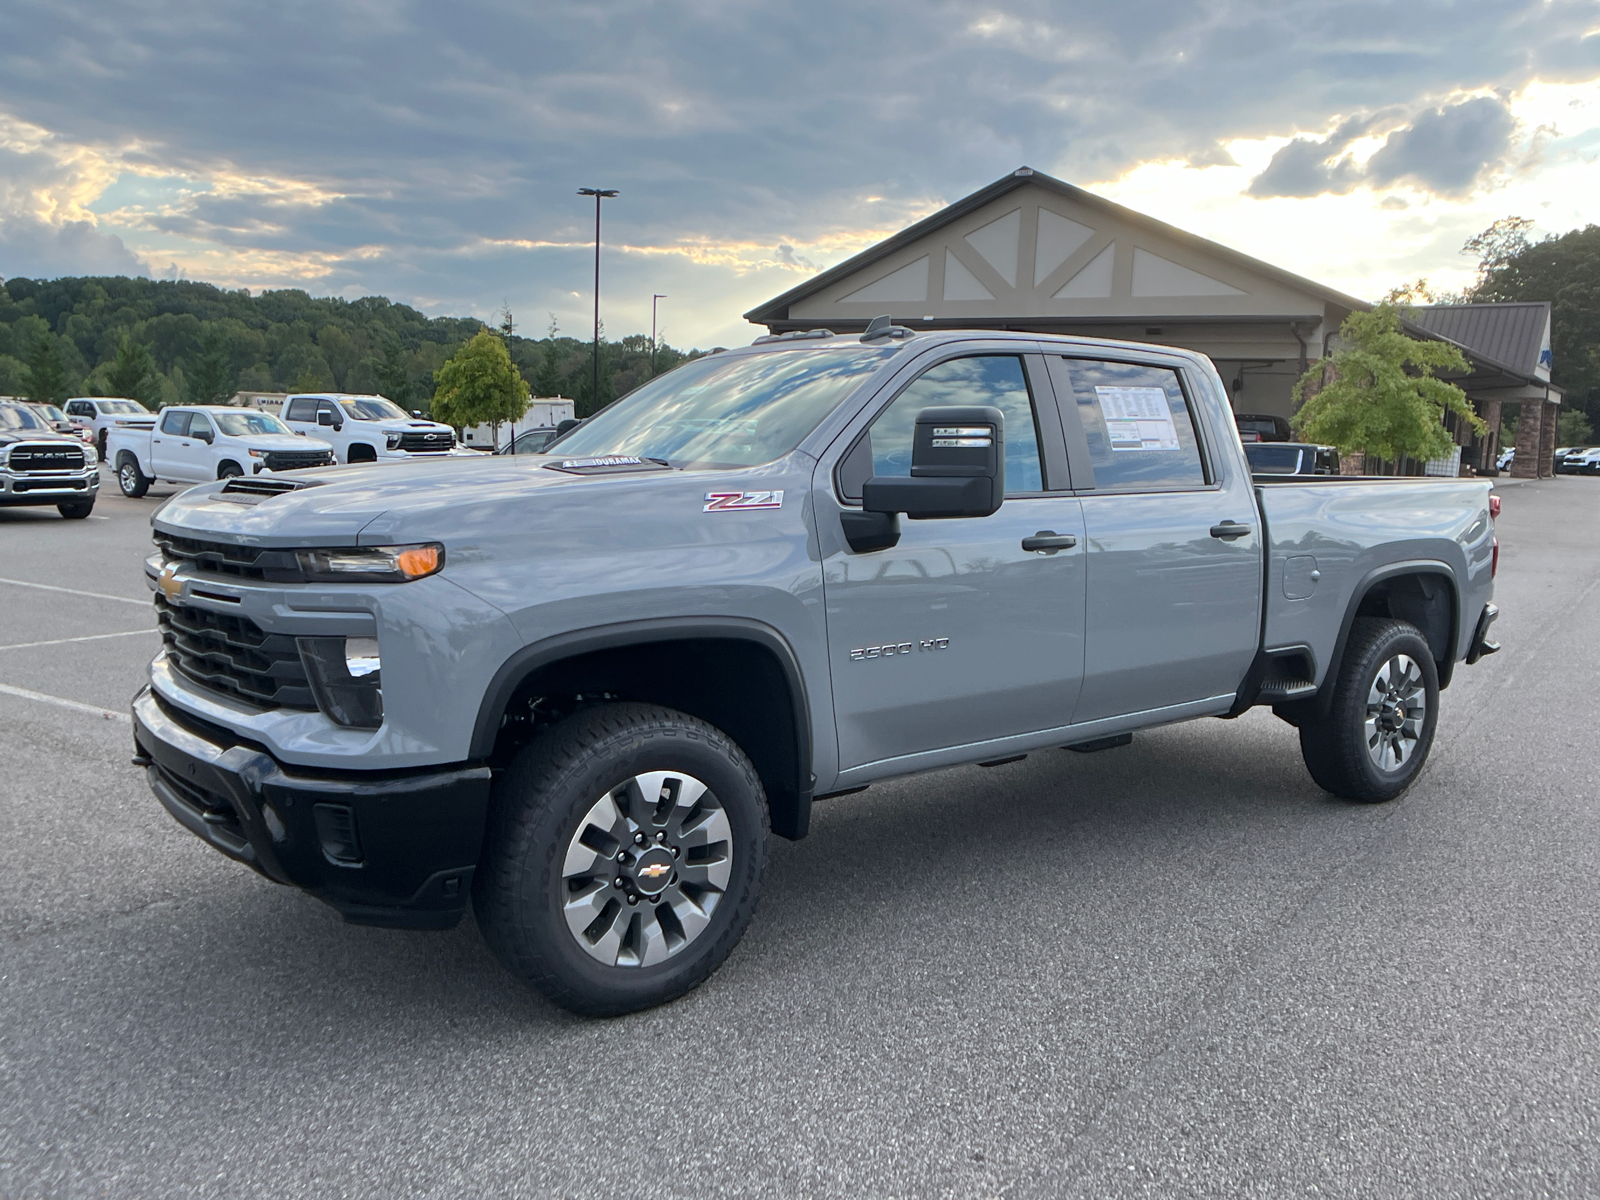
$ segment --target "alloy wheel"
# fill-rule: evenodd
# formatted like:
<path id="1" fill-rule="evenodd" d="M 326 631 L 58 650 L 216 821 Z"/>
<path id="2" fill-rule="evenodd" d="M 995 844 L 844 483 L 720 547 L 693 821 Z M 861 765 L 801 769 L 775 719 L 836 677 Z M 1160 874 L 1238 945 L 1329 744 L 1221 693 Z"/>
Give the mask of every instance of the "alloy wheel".
<path id="1" fill-rule="evenodd" d="M 1368 753 L 1374 765 L 1382 772 L 1394 772 L 1409 764 L 1416 749 L 1427 713 L 1427 692 L 1420 668 L 1409 655 L 1399 654 L 1388 659 L 1378 669 L 1367 698 L 1364 734 Z"/>
<path id="2" fill-rule="evenodd" d="M 577 944 L 593 958 L 610 967 L 649 967 L 680 953 L 705 931 L 727 888 L 732 871 L 732 828 L 723 807 L 704 782 L 682 772 L 656 771 L 634 775 L 598 799 L 579 822 L 563 861 L 561 903 L 566 924 Z"/>

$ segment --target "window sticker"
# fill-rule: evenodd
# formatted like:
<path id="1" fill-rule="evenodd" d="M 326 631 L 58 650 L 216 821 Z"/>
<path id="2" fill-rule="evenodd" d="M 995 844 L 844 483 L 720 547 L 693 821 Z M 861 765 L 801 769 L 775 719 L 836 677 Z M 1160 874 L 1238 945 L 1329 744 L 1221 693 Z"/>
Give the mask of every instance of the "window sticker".
<path id="1" fill-rule="evenodd" d="M 1118 387 L 1096 386 L 1095 391 L 1112 451 L 1176 451 L 1181 449 L 1166 393 L 1159 387 Z"/>

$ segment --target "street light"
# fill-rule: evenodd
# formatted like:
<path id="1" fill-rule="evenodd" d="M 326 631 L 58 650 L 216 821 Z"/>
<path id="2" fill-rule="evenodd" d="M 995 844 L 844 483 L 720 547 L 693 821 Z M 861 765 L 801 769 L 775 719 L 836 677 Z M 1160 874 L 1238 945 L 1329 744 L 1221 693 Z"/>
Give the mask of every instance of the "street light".
<path id="1" fill-rule="evenodd" d="M 652 301 L 652 337 L 651 368 L 651 377 L 656 373 L 657 329 L 656 313 L 657 309 L 657 301 L 662 298 L 667 298 L 667 294 L 653 294 Z"/>
<path id="2" fill-rule="evenodd" d="M 591 402 L 598 410 L 599 388 L 599 362 L 600 240 L 601 199 L 618 196 L 618 189 L 579 188 L 577 194 L 585 196 L 593 196 L 595 200 L 595 258 L 593 376 Z"/>

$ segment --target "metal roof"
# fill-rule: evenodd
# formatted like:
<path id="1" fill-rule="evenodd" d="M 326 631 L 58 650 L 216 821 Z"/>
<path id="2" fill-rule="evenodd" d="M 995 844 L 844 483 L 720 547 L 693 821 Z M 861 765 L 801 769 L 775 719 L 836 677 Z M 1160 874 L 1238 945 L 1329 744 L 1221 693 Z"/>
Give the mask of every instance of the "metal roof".
<path id="1" fill-rule="evenodd" d="M 1406 312 L 1411 323 L 1464 347 L 1476 357 L 1489 360 L 1531 378 L 1536 371 L 1551 313 L 1551 303 L 1546 301 L 1420 306 Z"/>
<path id="2" fill-rule="evenodd" d="M 1024 166 L 826 271 L 743 314 L 754 325 L 784 320 L 792 304 L 812 295 L 1009 192 L 1031 184 L 1061 194 L 1091 210 L 1098 210 L 1137 227 L 1142 227 L 1190 247 L 1224 259 L 1320 299 L 1351 310 L 1363 310 L 1371 306 L 1328 287 L 1123 206 L 1031 168 Z"/>

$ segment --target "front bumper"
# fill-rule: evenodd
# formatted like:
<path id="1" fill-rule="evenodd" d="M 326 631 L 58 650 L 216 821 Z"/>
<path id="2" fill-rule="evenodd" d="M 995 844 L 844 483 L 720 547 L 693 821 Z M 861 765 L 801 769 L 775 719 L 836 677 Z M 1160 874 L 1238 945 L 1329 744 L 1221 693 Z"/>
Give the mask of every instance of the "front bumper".
<path id="1" fill-rule="evenodd" d="M 21 472 L 16 474 L 0 466 L 0 506 L 56 505 L 93 499 L 97 496 L 100 478 L 97 465 L 77 471 L 46 474 Z"/>
<path id="2" fill-rule="evenodd" d="M 144 687 L 132 706 L 136 764 L 144 765 L 155 797 L 180 824 L 219 851 L 278 882 L 297 886 L 328 903 L 353 923 L 440 930 L 454 926 L 464 913 L 482 841 L 490 786 L 490 769 L 465 765 L 396 771 L 319 771 L 288 766 L 217 727 L 181 712 Z"/>

